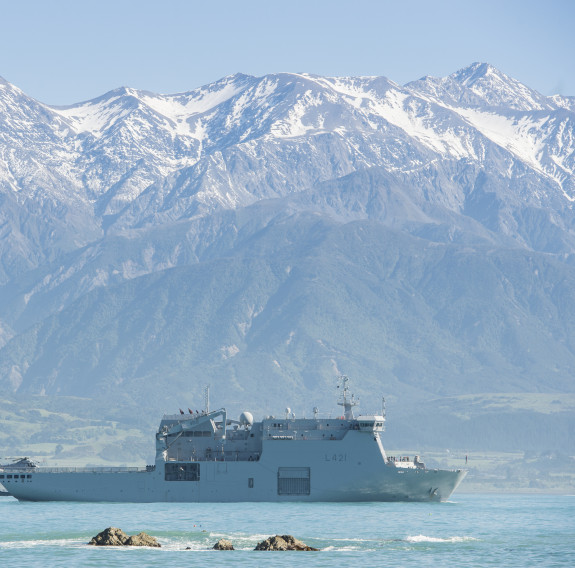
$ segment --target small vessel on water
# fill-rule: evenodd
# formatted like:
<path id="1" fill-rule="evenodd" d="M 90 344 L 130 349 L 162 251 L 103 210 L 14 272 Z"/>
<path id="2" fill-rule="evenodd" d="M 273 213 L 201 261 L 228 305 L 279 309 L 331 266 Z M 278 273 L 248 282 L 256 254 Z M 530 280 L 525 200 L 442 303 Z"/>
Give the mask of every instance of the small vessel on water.
<path id="1" fill-rule="evenodd" d="M 335 418 L 319 418 L 315 407 L 313 418 L 296 418 L 288 407 L 282 419 L 270 416 L 256 423 L 249 412 L 242 412 L 238 420 L 229 419 L 225 408 L 209 411 L 209 397 L 204 411 L 164 415 L 156 435 L 156 456 L 154 465 L 143 468 L 122 467 L 64 468 L 41 467 L 0 472 L 0 481 L 13 496 L 20 500 L 39 501 L 176 502 L 383 501 L 446 501 L 467 474 L 464 470 L 429 469 L 418 459 L 387 457 L 382 442 L 386 413 L 354 416 L 353 409 L 359 402 L 349 392 L 347 377 L 342 377 L 340 405 L 344 414 Z"/>

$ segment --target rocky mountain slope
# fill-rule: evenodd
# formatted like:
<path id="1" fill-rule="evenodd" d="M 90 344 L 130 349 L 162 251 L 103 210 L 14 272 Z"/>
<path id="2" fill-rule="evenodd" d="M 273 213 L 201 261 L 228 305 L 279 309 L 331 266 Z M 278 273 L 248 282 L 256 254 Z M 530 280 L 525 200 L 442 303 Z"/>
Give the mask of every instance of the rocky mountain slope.
<path id="1" fill-rule="evenodd" d="M 449 438 L 440 444 L 528 444 L 516 411 L 546 423 L 550 407 L 563 425 L 575 422 L 570 404 L 510 407 L 504 415 L 503 440 L 489 430 L 458 436 L 458 423 L 483 414 L 497 397 L 542 392 L 541 399 L 573 393 L 575 362 L 575 217 L 575 97 L 545 97 L 486 64 L 474 64 L 445 78 L 426 77 L 403 86 L 382 77 L 334 78 L 285 73 L 259 77 L 235 75 L 187 93 L 162 95 L 122 88 L 71 107 L 51 107 L 34 100 L 3 79 L 0 83 L 0 383 L 7 401 L 68 396 L 89 398 L 99 410 L 103 399 L 110 401 L 110 420 L 123 408 L 146 408 L 153 424 L 164 409 L 201 404 L 203 384 L 210 383 L 219 403 L 235 411 L 280 412 L 286 401 L 304 413 L 311 401 L 327 410 L 333 407 L 334 378 L 339 372 L 351 375 L 364 402 L 386 393 L 399 412 L 395 419 L 417 438 L 414 427 L 437 428 Z M 480 393 L 485 396 L 464 417 L 458 410 L 461 399 Z M 434 399 L 442 414 L 414 411 Z M 567 433 L 556 444 L 575 444 Z"/>

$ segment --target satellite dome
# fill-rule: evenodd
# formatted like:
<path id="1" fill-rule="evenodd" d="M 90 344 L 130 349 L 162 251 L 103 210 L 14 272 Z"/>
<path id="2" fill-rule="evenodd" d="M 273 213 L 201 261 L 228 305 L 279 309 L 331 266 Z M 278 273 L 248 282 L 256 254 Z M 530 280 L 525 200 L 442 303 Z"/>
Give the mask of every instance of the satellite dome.
<path id="1" fill-rule="evenodd" d="M 251 426 L 253 423 L 253 415 L 249 412 L 242 412 L 239 418 L 239 421 L 241 425 L 246 426 Z"/>

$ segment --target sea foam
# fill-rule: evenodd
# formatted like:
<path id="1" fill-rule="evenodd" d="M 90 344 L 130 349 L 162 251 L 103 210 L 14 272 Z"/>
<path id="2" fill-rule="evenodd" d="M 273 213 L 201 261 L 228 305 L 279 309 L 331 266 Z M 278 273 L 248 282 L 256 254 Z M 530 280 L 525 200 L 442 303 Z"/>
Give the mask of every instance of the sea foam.
<path id="1" fill-rule="evenodd" d="M 418 535 L 416 536 L 408 536 L 405 540 L 406 542 L 415 543 L 422 543 L 426 542 L 431 543 L 453 543 L 473 541 L 478 540 L 472 537 L 466 536 L 458 537 L 460 536 L 455 536 L 444 538 L 427 536 L 423 535 Z"/>

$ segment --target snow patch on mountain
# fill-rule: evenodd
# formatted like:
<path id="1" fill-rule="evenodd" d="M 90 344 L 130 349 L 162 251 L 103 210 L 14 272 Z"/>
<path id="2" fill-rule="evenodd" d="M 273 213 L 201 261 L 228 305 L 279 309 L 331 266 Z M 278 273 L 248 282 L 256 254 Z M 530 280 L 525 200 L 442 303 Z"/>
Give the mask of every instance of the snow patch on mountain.
<path id="1" fill-rule="evenodd" d="M 193 120 L 198 115 L 208 113 L 224 102 L 228 101 L 242 92 L 243 87 L 233 82 L 227 82 L 219 89 L 200 89 L 189 94 L 171 95 L 157 95 L 145 94 L 141 99 L 147 106 L 170 120 L 176 125 L 175 134 L 182 136 L 189 136 L 197 138 L 199 120 Z"/>
<path id="2" fill-rule="evenodd" d="M 389 90 L 384 103 L 371 100 L 371 109 L 380 116 L 392 124 L 400 128 L 410 136 L 416 139 L 436 152 L 458 158 L 476 157 L 473 153 L 473 149 L 465 145 L 465 141 L 451 129 L 438 129 L 433 112 L 426 112 L 422 113 L 412 99 L 409 94 L 396 90 Z"/>
<path id="3" fill-rule="evenodd" d="M 524 116 L 518 118 L 472 109 L 457 109 L 458 113 L 465 118 L 478 130 L 492 141 L 510 151 L 520 159 L 541 173 L 545 173 L 540 162 L 541 154 L 546 142 L 538 134 L 547 122 L 548 118 L 544 117 L 537 120 Z"/>
<path id="4" fill-rule="evenodd" d="M 123 101 L 123 95 L 118 95 L 109 99 L 96 101 L 97 102 L 90 101 L 67 107 L 53 107 L 52 110 L 67 120 L 71 127 L 77 134 L 88 133 L 98 137 L 102 136 L 106 129 L 114 125 L 114 123 L 124 118 L 130 113 L 130 109 L 124 108 L 119 110 L 114 103 Z"/>
<path id="5" fill-rule="evenodd" d="M 503 107 L 524 111 L 543 110 L 551 110 L 553 106 L 546 97 L 522 84 L 518 81 L 509 77 L 494 67 L 486 63 L 474 63 L 468 67 L 460 70 L 449 76 L 448 80 L 453 80 L 472 92 L 488 106 Z"/>
<path id="6" fill-rule="evenodd" d="M 276 138 L 291 138 L 309 135 L 314 135 L 326 131 L 324 127 L 324 118 L 321 114 L 313 113 L 312 109 L 321 107 L 323 101 L 320 94 L 314 94 L 311 90 L 307 90 L 299 100 L 295 103 L 285 119 L 280 120 L 274 123 L 270 129 L 270 134 Z"/>

